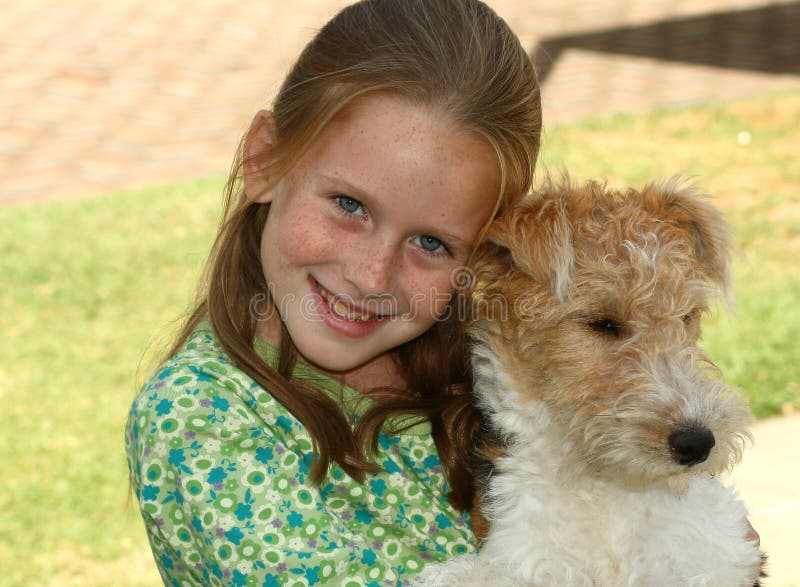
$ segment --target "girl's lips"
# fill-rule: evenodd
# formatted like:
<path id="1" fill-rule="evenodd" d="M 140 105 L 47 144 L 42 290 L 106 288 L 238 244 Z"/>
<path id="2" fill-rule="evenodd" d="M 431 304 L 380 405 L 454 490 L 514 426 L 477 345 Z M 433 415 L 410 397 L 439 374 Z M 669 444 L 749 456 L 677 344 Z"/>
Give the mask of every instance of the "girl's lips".
<path id="1" fill-rule="evenodd" d="M 376 317 L 366 320 L 352 320 L 340 315 L 331 308 L 326 298 L 333 297 L 323 286 L 316 281 L 313 277 L 309 276 L 308 280 L 312 293 L 317 301 L 316 306 L 318 315 L 321 317 L 324 323 L 337 332 L 349 338 L 360 338 L 372 333 L 389 320 L 386 316 L 372 315 Z"/>
<path id="2" fill-rule="evenodd" d="M 341 318 L 356 321 L 360 321 L 364 322 L 381 318 L 383 315 L 366 310 L 362 307 L 329 291 L 317 281 L 313 280 L 320 295 L 326 302 L 331 309 Z"/>

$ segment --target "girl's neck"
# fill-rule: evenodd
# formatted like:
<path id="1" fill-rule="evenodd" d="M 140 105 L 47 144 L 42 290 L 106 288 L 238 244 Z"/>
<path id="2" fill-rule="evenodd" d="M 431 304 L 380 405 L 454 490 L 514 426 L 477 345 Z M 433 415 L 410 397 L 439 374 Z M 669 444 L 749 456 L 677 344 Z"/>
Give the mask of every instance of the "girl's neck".
<path id="1" fill-rule="evenodd" d="M 353 369 L 345 371 L 331 371 L 323 368 L 306 359 L 299 351 L 297 355 L 299 361 L 313 368 L 335 380 L 349 387 L 365 393 L 376 387 L 390 387 L 401 388 L 405 387 L 405 381 L 398 369 L 392 355 L 388 352 L 374 358 L 362 365 Z M 256 329 L 256 336 L 276 348 L 280 348 L 280 324 L 269 321 L 258 322 Z"/>

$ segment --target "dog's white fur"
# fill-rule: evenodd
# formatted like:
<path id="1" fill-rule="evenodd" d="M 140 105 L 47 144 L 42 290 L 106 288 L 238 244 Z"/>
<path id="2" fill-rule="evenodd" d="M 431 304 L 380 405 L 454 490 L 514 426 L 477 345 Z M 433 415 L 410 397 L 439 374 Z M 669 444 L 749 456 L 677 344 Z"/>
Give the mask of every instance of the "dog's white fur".
<path id="1" fill-rule="evenodd" d="M 562 400 L 557 373 L 524 372 L 531 359 L 565 337 L 584 336 L 556 316 L 552 332 L 535 322 L 503 331 L 482 326 L 472 333 L 476 341 L 473 353 L 474 388 L 480 408 L 506 442 L 505 455 L 496 462 L 481 508 L 491 527 L 479 554 L 457 557 L 446 563 L 430 565 L 408 585 L 467 587 L 472 586 L 692 586 L 725 587 L 752 586 L 757 579 L 761 554 L 757 544 L 747 538 L 747 513 L 741 501 L 715 477 L 738 460 L 750 415 L 739 395 L 708 373 L 707 359 L 686 333 L 680 335 L 680 313 L 704 295 L 697 271 L 723 287 L 727 277 L 727 251 L 717 251 L 722 260 L 705 259 L 694 264 L 711 234 L 689 236 L 684 244 L 668 242 L 686 233 L 724 231 L 721 217 L 691 191 L 669 184 L 649 187 L 655 198 L 672 198 L 665 209 L 680 208 L 679 219 L 655 218 L 651 233 L 646 220 L 635 220 L 643 224 L 640 236 L 618 243 L 621 255 L 602 248 L 576 253 L 565 243 L 575 231 L 563 236 L 552 226 L 548 233 L 563 246 L 550 248 L 558 258 L 547 266 L 573 272 L 581 257 L 590 300 L 609 288 L 602 280 L 590 280 L 595 252 L 599 272 L 610 255 L 641 266 L 616 294 L 660 292 L 672 282 L 676 289 L 649 302 L 646 313 L 662 319 L 658 328 L 646 325 L 626 343 L 638 348 L 635 353 L 618 345 L 610 359 L 621 363 L 610 377 L 620 377 L 618 398 L 585 394 L 592 406 L 582 412 L 572 396 Z M 658 439 L 683 422 L 703 425 L 713 431 L 717 444 L 705 462 L 691 467 L 677 465 L 667 447 L 647 439 L 651 430 Z M 562 304 L 572 304 L 570 316 L 585 302 L 580 291 L 569 292 L 570 275 L 552 276 L 547 299 L 551 318 Z M 549 188 L 566 193 L 541 196 L 535 221 L 545 223 L 554 206 L 564 208 L 560 221 L 582 222 L 568 216 L 572 187 Z M 692 219 L 683 233 L 684 211 L 694 209 L 708 216 L 710 225 L 697 227 Z M 625 224 L 626 205 L 641 215 L 638 203 L 624 203 L 608 204 Z M 523 265 L 528 278 L 537 273 L 511 245 L 516 272 Z M 575 371 L 581 372 L 580 353 L 566 346 L 559 356 L 575 356 Z M 588 189 L 592 198 L 602 198 L 606 189 L 593 183 Z M 544 330 L 541 340 L 513 341 L 514 336 L 537 338 L 536 328 Z M 662 233 L 667 222 L 675 226 L 671 233 Z M 585 383 L 591 386 L 593 374 L 589 368 Z M 628 351 L 634 359 L 620 359 Z M 546 324 L 547 314 L 536 318 Z"/>
<path id="2" fill-rule="evenodd" d="M 515 391 L 502 377 L 502 372 L 488 347 L 475 350 L 476 386 L 484 400 L 491 404 L 494 420 L 503 431 L 516 431 L 516 440 L 498 465 L 489 485 L 492 529 L 479 555 L 464 555 L 441 565 L 431 565 L 415 580 L 414 585 L 461 587 L 518 586 L 666 587 L 670 586 L 723 587 L 753 586 L 761 554 L 755 544 L 745 539 L 747 511 L 731 490 L 709 475 L 691 476 L 686 490 L 677 496 L 668 488 L 661 486 L 635 491 L 611 481 L 588 477 L 575 477 L 562 469 L 570 447 L 543 404 L 526 409 L 523 416 L 513 407 Z"/>

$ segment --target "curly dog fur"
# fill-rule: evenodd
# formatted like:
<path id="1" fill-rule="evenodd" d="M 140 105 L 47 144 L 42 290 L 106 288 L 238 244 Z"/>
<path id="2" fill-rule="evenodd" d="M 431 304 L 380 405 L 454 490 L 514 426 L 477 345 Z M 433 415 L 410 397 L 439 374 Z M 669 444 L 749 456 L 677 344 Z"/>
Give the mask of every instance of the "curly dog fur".
<path id="1" fill-rule="evenodd" d="M 414 585 L 583 586 L 747 586 L 756 584 L 761 554 L 757 544 L 747 538 L 746 509 L 717 476 L 739 461 L 752 416 L 740 394 L 723 383 L 715 366 L 699 346 L 701 319 L 715 293 L 730 294 L 730 237 L 723 216 L 691 187 L 674 180 L 639 190 L 614 190 L 594 181 L 577 188 L 566 179 L 547 185 L 495 223 L 477 255 L 471 327 L 476 400 L 494 437 L 501 439 L 479 506 L 489 528 L 480 552 L 427 568 Z"/>

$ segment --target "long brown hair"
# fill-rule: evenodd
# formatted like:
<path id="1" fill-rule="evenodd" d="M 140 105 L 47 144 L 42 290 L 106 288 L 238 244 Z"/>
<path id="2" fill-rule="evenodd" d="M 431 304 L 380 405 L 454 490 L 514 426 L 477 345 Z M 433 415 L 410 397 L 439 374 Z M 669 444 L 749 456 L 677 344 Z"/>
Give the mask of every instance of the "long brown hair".
<path id="1" fill-rule="evenodd" d="M 256 161 L 272 185 L 287 173 L 321 131 L 346 105 L 371 92 L 389 92 L 445 113 L 462 128 L 485 140 L 497 154 L 502 185 L 494 213 L 499 213 L 530 188 L 540 140 L 541 113 L 538 83 L 530 59 L 507 24 L 479 0 L 366 0 L 343 9 L 321 29 L 304 50 L 281 87 L 273 105 L 276 139 L 266 161 Z M 406 412 L 428 418 L 451 489 L 450 499 L 458 508 L 467 509 L 473 493 L 466 460 L 474 418 L 471 410 L 469 361 L 463 327 L 464 292 L 456 291 L 446 316 L 426 333 L 398 348 L 394 357 L 406 379 L 407 389 L 373 389 L 376 404 L 355 427 L 328 396 L 291 376 L 297 351 L 283 326 L 277 368 L 269 367 L 252 348 L 257 324 L 250 303 L 268 290 L 260 259 L 260 240 L 270 206 L 246 199 L 242 187 L 244 138 L 233 164 L 225 192 L 224 216 L 198 289 L 195 306 L 166 358 L 178 351 L 199 321 L 208 316 L 224 349 L 236 365 L 266 389 L 305 426 L 314 442 L 313 480 L 320 483 L 333 460 L 357 480 L 376 468 L 365 452 L 376 445 L 378 432 L 389 416 Z"/>

